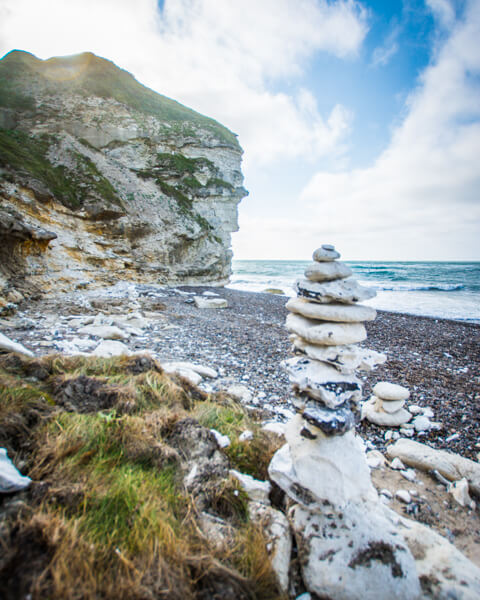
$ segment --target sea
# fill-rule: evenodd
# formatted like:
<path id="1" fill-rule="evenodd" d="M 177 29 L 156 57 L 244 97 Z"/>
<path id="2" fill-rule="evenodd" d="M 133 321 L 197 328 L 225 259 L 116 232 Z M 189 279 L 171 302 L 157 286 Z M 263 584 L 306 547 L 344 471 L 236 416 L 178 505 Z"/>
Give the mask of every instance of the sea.
<path id="1" fill-rule="evenodd" d="M 467 322 L 480 323 L 480 262 L 414 262 L 344 261 L 353 269 L 353 277 L 364 286 L 375 288 L 377 296 L 365 303 L 380 310 L 456 320 Z M 285 296 L 295 296 L 293 285 L 296 279 L 303 277 L 303 272 L 310 261 L 262 260 L 233 260 L 233 274 L 228 288 L 257 292 L 263 292 L 268 289 L 280 290 Z"/>

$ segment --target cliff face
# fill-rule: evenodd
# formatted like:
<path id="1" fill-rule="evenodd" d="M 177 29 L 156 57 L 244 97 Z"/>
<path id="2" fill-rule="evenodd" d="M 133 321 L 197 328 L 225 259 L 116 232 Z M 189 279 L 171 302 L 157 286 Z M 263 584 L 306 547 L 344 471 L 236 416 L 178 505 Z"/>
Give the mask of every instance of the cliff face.
<path id="1" fill-rule="evenodd" d="M 108 284 L 123 279 L 162 283 L 207 283 L 224 284 L 229 278 L 231 260 L 230 233 L 237 230 L 237 205 L 246 194 L 240 167 L 242 151 L 234 135 L 220 124 L 142 86 L 129 74 L 108 61 L 89 53 L 42 61 L 25 52 L 13 51 L 0 60 L 0 288 L 13 285 L 25 292 L 37 289 L 71 289 L 77 286 Z"/>

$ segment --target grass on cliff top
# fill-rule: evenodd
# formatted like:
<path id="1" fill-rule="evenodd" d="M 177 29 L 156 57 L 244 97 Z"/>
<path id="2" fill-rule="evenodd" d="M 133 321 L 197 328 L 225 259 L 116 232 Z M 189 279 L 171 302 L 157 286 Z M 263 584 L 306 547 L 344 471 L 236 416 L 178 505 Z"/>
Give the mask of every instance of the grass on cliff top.
<path id="1" fill-rule="evenodd" d="M 12 498 L 22 498 L 25 503 L 5 517 L 1 535 L 0 588 L 6 599 L 30 596 L 32 600 L 73 598 L 84 599 L 108 598 L 123 599 L 165 598 L 172 599 L 214 598 L 265 599 L 280 598 L 261 529 L 247 520 L 245 496 L 238 483 L 227 477 L 216 492 L 210 511 L 224 518 L 229 541 L 219 544 L 202 531 L 195 500 L 184 489 L 181 450 L 169 444 L 169 436 L 177 422 L 192 416 L 208 427 L 213 426 L 230 435 L 233 441 L 229 456 L 232 467 L 242 470 L 242 464 L 266 463 L 272 451 L 239 404 L 226 397 L 211 398 L 182 379 L 172 380 L 150 356 L 106 358 L 51 356 L 31 360 L 12 354 L 0 357 L 0 445 L 6 446 L 14 463 L 24 462 L 23 472 L 35 480 L 28 491 Z M 249 451 L 239 452 L 238 434 L 248 427 L 256 432 Z M 0 498 L 0 511 L 8 506 L 8 498 Z"/>
<path id="2" fill-rule="evenodd" d="M 32 83 L 44 90 L 46 94 L 76 93 L 114 99 L 139 112 L 153 116 L 172 125 L 180 125 L 181 133 L 197 136 L 196 127 L 209 131 L 219 141 L 240 150 L 236 136 L 229 130 L 213 119 L 204 116 L 173 100 L 159 94 L 141 84 L 129 73 L 119 68 L 112 62 L 88 52 L 73 56 L 53 58 L 43 61 L 26 52 L 12 50 L 0 62 L 0 90 L 4 90 L 0 95 L 0 105 L 18 109 L 33 108 L 29 101 L 32 96 Z M 70 77 L 66 79 L 64 73 L 68 70 Z"/>
<path id="3" fill-rule="evenodd" d="M 0 128 L 0 167 L 7 168 L 19 173 L 28 175 L 45 186 L 56 200 L 73 210 L 80 208 L 89 196 L 93 195 L 108 205 L 123 206 L 121 201 L 110 182 L 101 174 L 95 165 L 89 158 L 78 153 L 71 154 L 77 164 L 75 170 L 67 169 L 64 165 L 54 166 L 47 158 L 49 149 L 55 139 L 51 136 L 34 137 L 18 130 L 8 130 Z"/>

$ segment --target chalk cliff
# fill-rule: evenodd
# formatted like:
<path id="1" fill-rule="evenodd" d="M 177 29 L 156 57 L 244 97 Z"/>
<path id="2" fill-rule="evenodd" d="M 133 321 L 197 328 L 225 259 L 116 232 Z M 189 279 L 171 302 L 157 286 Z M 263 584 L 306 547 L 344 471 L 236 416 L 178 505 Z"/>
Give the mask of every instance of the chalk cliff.
<path id="1" fill-rule="evenodd" d="M 25 293 L 35 290 L 57 290 L 108 284 L 123 278 L 146 282 L 224 284 L 228 279 L 231 266 L 230 233 L 237 230 L 237 205 L 246 194 L 240 167 L 242 152 L 235 135 L 218 123 L 148 89 L 111 62 L 89 53 L 41 61 L 27 52 L 13 51 L 0 60 L 0 291 L 13 286 Z"/>

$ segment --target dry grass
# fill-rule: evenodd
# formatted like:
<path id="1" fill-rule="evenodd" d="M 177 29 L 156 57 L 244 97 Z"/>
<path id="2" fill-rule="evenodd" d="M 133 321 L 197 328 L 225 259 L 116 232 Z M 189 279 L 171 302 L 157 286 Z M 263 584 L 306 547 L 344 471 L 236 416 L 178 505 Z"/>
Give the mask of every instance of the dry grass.
<path id="1" fill-rule="evenodd" d="M 168 444 L 169 434 L 180 420 L 193 416 L 207 427 L 214 427 L 231 436 L 232 445 L 228 452 L 234 467 L 259 474 L 273 450 L 270 440 L 262 435 L 239 405 L 224 399 L 220 405 L 165 375 L 154 361 L 121 358 L 104 360 L 53 356 L 32 360 L 9 357 L 0 359 L 0 435 L 10 439 L 16 433 L 11 424 L 17 419 L 29 444 L 10 441 L 14 458 L 24 453 L 34 485 L 25 495 L 26 506 L 4 526 L 5 551 L 0 559 L 0 587 L 7 600 L 30 595 L 32 599 L 135 599 L 280 598 L 261 530 L 248 521 L 247 500 L 237 481 L 229 478 L 212 484 L 212 513 L 223 519 L 233 533 L 228 545 L 220 544 L 203 533 L 194 498 L 184 491 L 182 463 L 178 450 Z M 246 427 L 255 431 L 254 440 L 248 444 L 238 442 L 238 436 Z M 83 406 L 75 406 L 74 398 L 90 395 Z M 27 418 L 32 410 L 38 412 L 37 419 Z M 108 396 L 108 406 L 98 406 Z"/>

